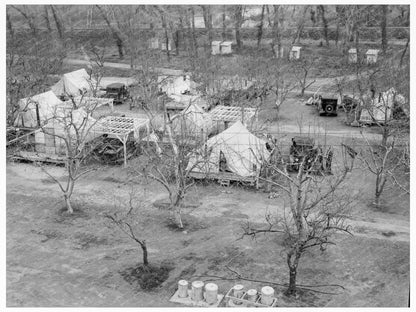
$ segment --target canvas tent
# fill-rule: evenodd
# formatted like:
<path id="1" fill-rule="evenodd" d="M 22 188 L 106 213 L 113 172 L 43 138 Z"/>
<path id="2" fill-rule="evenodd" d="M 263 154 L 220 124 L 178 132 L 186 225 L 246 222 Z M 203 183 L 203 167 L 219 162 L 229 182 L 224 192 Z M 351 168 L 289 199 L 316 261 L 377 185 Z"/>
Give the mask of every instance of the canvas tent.
<path id="1" fill-rule="evenodd" d="M 249 131 L 239 120 L 230 127 L 224 131 L 208 140 L 206 144 L 206 153 L 201 151 L 190 158 L 188 165 L 188 170 L 192 173 L 217 174 L 223 169 L 241 177 L 257 177 L 260 172 L 261 164 L 269 159 L 270 154 L 266 147 L 266 141 L 258 138 L 249 132 Z M 225 159 L 226 167 L 221 168 L 221 163 Z M 205 154 L 206 157 L 201 156 Z"/>
<path id="2" fill-rule="evenodd" d="M 210 114 L 206 113 L 203 109 L 196 104 L 192 103 L 185 109 L 180 113 L 176 115 L 171 118 L 172 122 L 172 131 L 175 133 L 179 133 L 186 134 L 190 136 L 202 136 L 202 138 L 206 138 L 209 135 L 213 128 L 213 123 Z"/>
<path id="3" fill-rule="evenodd" d="M 91 94 L 91 86 L 96 86 L 96 81 L 90 77 L 85 69 L 81 69 L 62 75 L 61 79 L 56 84 L 51 87 L 51 89 L 58 97 L 65 96 L 63 97 L 70 96 L 79 96 L 85 93 L 87 94 Z"/>
<path id="4" fill-rule="evenodd" d="M 193 92 L 196 87 L 196 83 L 191 80 L 189 75 L 171 76 L 161 75 L 163 76 L 158 76 L 158 82 L 160 90 L 165 93 L 169 96 L 174 95 L 178 95 Z"/>
<path id="5" fill-rule="evenodd" d="M 19 106 L 19 110 L 16 118 L 14 124 L 17 127 L 34 128 L 42 125 L 48 122 L 48 120 L 54 117 L 57 107 L 64 104 L 52 91 L 48 91 L 31 97 L 25 98 L 20 100 L 18 104 Z"/>
<path id="6" fill-rule="evenodd" d="M 400 103 L 400 102 L 404 101 L 404 97 L 396 92 L 395 88 L 390 88 L 388 91 L 380 93 L 379 96 L 373 99 L 368 107 L 364 107 L 361 112 L 360 119 L 359 121 L 362 123 L 383 123 L 391 119 L 393 106 L 395 101 Z"/>
<path id="7" fill-rule="evenodd" d="M 66 153 L 66 146 L 65 142 L 61 137 L 75 139 L 77 130 L 81 140 L 88 142 L 102 134 L 95 133 L 94 129 L 96 122 L 96 120 L 87 114 L 82 108 L 74 110 L 70 107 L 63 106 L 58 106 L 55 114 L 55 118 L 51 119 L 48 123 L 35 133 L 35 150 L 41 153 L 61 155 Z"/>

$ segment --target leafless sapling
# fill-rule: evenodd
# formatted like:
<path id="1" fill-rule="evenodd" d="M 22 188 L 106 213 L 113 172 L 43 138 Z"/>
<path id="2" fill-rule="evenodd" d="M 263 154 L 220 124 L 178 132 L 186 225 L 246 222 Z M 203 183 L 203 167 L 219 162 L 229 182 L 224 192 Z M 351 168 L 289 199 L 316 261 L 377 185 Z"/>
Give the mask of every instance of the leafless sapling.
<path id="1" fill-rule="evenodd" d="M 355 154 L 343 147 L 340 151 L 342 162 L 335 167 L 332 175 L 314 175 L 310 169 L 322 162 L 318 153 L 314 159 L 306 157 L 302 160 L 297 172 L 293 173 L 287 172 L 288 164 L 284 157 L 277 157 L 275 163 L 271 165 L 273 175 L 263 179 L 284 192 L 288 199 L 288 213 L 285 212 L 281 215 L 266 215 L 266 227 L 254 227 L 248 221 L 243 227 L 243 236 L 255 237 L 261 233 L 281 233 L 289 272 L 289 280 L 287 294 L 292 295 L 296 294 L 296 284 L 298 265 L 305 252 L 311 248 L 318 247 L 322 250 L 326 249 L 328 245 L 334 244 L 333 235 L 338 232 L 342 232 L 351 234 L 350 227 L 347 223 L 350 200 L 342 191 L 342 187 L 353 167 Z M 313 162 L 308 164 L 309 160 Z"/>

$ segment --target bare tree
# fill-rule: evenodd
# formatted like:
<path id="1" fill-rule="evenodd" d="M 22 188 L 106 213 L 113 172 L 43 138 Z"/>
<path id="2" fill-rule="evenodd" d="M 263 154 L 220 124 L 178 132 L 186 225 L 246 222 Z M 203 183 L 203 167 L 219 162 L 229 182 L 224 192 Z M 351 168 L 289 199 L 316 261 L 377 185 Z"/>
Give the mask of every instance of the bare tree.
<path id="1" fill-rule="evenodd" d="M 6 22 L 8 33 L 12 39 L 14 36 L 14 32 L 12 20 L 10 16 L 9 10 L 6 6 Z"/>
<path id="2" fill-rule="evenodd" d="M 382 38 L 381 43 L 382 50 L 384 54 L 386 53 L 387 49 L 388 42 L 387 41 L 387 21 L 388 9 L 388 5 L 382 5 L 381 8 L 381 21 L 380 25 Z"/>
<path id="3" fill-rule="evenodd" d="M 38 31 L 34 16 L 32 14 L 28 9 L 26 5 L 11 5 L 9 6 L 13 8 L 17 11 L 22 15 L 28 24 L 34 36 L 37 36 L 38 32 Z"/>
<path id="4" fill-rule="evenodd" d="M 115 207 L 116 212 L 108 213 L 105 214 L 105 218 L 109 220 L 111 225 L 116 227 L 121 230 L 124 234 L 135 242 L 140 246 L 142 253 L 142 261 L 144 266 L 149 266 L 147 244 L 146 240 L 141 237 L 142 235 L 137 234 L 135 229 L 138 227 L 142 217 L 140 210 L 150 203 L 146 201 L 145 197 L 146 193 L 146 189 L 145 187 L 141 193 L 131 185 L 131 189 L 129 193 L 129 200 L 127 204 L 127 211 L 120 212 L 116 210 L 120 210 L 120 207 Z"/>
<path id="5" fill-rule="evenodd" d="M 370 143 L 368 139 L 364 137 L 366 144 L 365 149 L 360 151 L 360 157 L 370 172 L 375 175 L 376 179 L 375 184 L 375 190 L 374 205 L 379 208 L 381 204 L 381 196 L 389 179 L 395 177 L 396 170 L 401 164 L 397 157 L 397 152 L 395 148 L 395 143 L 394 139 L 391 143 L 384 145 L 379 145 L 372 143 Z"/>
<path id="6" fill-rule="evenodd" d="M 116 44 L 118 48 L 119 58 L 123 60 L 124 54 L 125 39 L 119 28 L 112 23 L 110 19 L 109 15 L 111 15 L 111 9 L 106 6 L 96 5 L 105 21 L 108 27 L 111 31 L 114 39 L 116 40 Z"/>
<path id="7" fill-rule="evenodd" d="M 315 165 L 319 165 L 320 152 L 313 157 L 306 157 L 301 161 L 298 171 L 292 174 L 287 171 L 288 163 L 278 153 L 273 157 L 270 166 L 271 175 L 263 179 L 284 192 L 288 197 L 288 213 L 284 212 L 283 215 L 274 216 L 269 213 L 266 217 L 267 226 L 258 228 L 248 222 L 243 227 L 243 236 L 250 236 L 254 238 L 261 233 L 281 233 L 284 244 L 286 259 L 289 270 L 289 285 L 287 291 L 288 296 L 296 294 L 296 287 L 297 271 L 300 260 L 307 250 L 317 246 L 324 251 L 328 246 L 335 243 L 331 238 L 336 232 L 343 232 L 351 234 L 349 226 L 346 222 L 349 214 L 350 199 L 340 191 L 354 165 L 355 152 L 350 148 L 344 147 L 341 152 L 342 162 L 338 165 L 334 175 L 314 175 L 312 169 Z"/>
<path id="8" fill-rule="evenodd" d="M 213 33 L 212 26 L 213 28 L 212 21 L 212 17 L 211 6 L 209 5 L 202 5 L 203 15 L 203 16 L 205 27 L 208 31 L 208 45 L 206 45 L 207 52 L 210 51 L 213 38 Z"/>
<path id="9" fill-rule="evenodd" d="M 260 18 L 260 22 L 258 26 L 257 39 L 257 48 L 261 47 L 260 46 L 263 35 L 264 19 L 266 5 L 262 5 L 262 9 Z"/>
<path id="10" fill-rule="evenodd" d="M 304 6 L 296 6 L 299 8 L 299 12 L 297 17 L 296 19 L 297 23 L 296 27 L 296 31 L 292 41 L 292 44 L 297 43 L 299 43 L 303 32 L 306 20 L 306 16 L 308 11 L 310 8 L 310 6 L 306 5 L 302 5 Z M 296 8 L 295 6 L 294 11 Z"/>
<path id="11" fill-rule="evenodd" d="M 241 51 L 242 45 L 241 37 L 240 32 L 241 27 L 244 21 L 244 9 L 243 5 L 236 5 L 234 9 L 234 23 L 236 43 L 237 43 L 236 47 L 238 52 Z"/>
<path id="12" fill-rule="evenodd" d="M 93 140 L 98 136 L 93 132 L 98 120 L 91 117 L 99 102 L 85 104 L 81 98 L 79 106 L 83 108 L 79 109 L 71 105 L 57 106 L 52 117 L 41 125 L 40 129 L 45 135 L 53 137 L 63 157 L 66 173 L 65 182 L 61 182 L 58 178 L 54 177 L 44 165 L 38 164 L 44 173 L 48 175 L 59 187 L 63 195 L 68 214 L 74 212 L 71 201 L 76 183 L 80 178 L 98 168 L 85 166 L 84 162 L 93 150 L 100 144 L 100 140 Z"/>
<path id="13" fill-rule="evenodd" d="M 311 59 L 303 58 L 299 60 L 294 60 L 292 63 L 292 67 L 294 76 L 297 81 L 300 88 L 300 95 L 303 96 L 306 89 L 316 82 L 316 79 L 312 80 L 308 79 L 308 75 L 309 76 L 311 71 L 314 67 L 316 63 L 316 59 Z"/>
<path id="14" fill-rule="evenodd" d="M 323 5 L 319 5 L 318 7 L 318 11 L 321 18 L 324 29 L 324 36 L 326 43 L 327 46 L 329 46 L 328 29 L 328 22 L 325 15 L 325 6 Z"/>
<path id="15" fill-rule="evenodd" d="M 65 30 L 64 24 L 60 15 L 57 9 L 54 5 L 50 5 L 50 6 L 55 23 L 58 31 L 59 37 L 61 40 L 64 38 L 64 34 Z"/>
<path id="16" fill-rule="evenodd" d="M 163 129 L 159 134 L 159 142 L 155 142 L 156 148 L 147 149 L 145 152 L 148 157 L 148 162 L 144 174 L 162 185 L 168 193 L 170 204 L 168 208 L 173 212 L 177 226 L 182 229 L 184 227 L 181 215 L 185 196 L 189 189 L 194 186 L 194 182 L 190 177 L 190 172 L 199 164 L 197 163 L 189 167 L 188 165 L 189 159 L 193 156 L 200 146 L 201 138 L 197 128 L 193 128 L 193 125 L 187 123 L 185 114 L 177 116 L 179 128 L 173 126 L 173 119 L 169 118 L 165 111 L 164 116 Z"/>

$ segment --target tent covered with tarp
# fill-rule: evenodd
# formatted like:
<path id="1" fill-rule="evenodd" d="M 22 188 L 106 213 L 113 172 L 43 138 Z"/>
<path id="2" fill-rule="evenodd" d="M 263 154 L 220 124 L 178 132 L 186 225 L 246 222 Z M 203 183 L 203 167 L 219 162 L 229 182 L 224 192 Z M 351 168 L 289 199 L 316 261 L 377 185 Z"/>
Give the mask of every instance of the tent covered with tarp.
<path id="1" fill-rule="evenodd" d="M 13 125 L 17 127 L 34 128 L 40 126 L 48 122 L 55 115 L 57 107 L 65 104 L 51 91 L 46 91 L 48 92 L 41 93 L 34 96 L 22 99 L 18 102 L 19 108 L 15 121 Z"/>
<path id="2" fill-rule="evenodd" d="M 188 165 L 188 170 L 192 172 L 197 172 L 207 174 L 214 174 L 223 171 L 230 172 L 242 177 L 255 177 L 259 175 L 262 164 L 269 159 L 270 153 L 266 147 L 266 141 L 258 138 L 254 135 L 238 120 L 230 127 L 219 134 L 209 139 L 204 147 L 198 152 L 191 156 Z"/>
<path id="3" fill-rule="evenodd" d="M 85 69 L 81 69 L 64 74 L 61 78 L 56 84 L 51 87 L 51 89 L 58 97 L 79 96 L 85 94 L 91 95 L 93 86 L 96 86 L 96 81 L 92 78 L 90 76 Z"/>

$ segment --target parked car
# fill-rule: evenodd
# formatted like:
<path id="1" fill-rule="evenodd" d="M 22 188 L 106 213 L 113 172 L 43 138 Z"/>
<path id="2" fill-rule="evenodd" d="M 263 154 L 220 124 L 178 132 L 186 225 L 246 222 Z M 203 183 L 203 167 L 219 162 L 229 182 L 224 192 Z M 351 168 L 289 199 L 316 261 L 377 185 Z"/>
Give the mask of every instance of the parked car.
<path id="1" fill-rule="evenodd" d="M 114 104 L 122 104 L 126 101 L 130 99 L 130 95 L 128 90 L 125 84 L 123 83 L 112 83 L 107 86 L 106 89 L 105 97 L 114 99 Z"/>
<path id="2" fill-rule="evenodd" d="M 320 95 L 318 99 L 316 102 L 317 109 L 319 113 L 319 115 L 328 115 L 337 116 L 337 111 L 338 99 L 330 98 L 324 98 Z"/>

